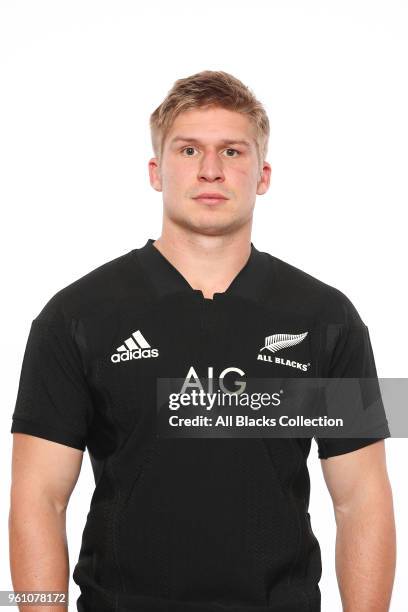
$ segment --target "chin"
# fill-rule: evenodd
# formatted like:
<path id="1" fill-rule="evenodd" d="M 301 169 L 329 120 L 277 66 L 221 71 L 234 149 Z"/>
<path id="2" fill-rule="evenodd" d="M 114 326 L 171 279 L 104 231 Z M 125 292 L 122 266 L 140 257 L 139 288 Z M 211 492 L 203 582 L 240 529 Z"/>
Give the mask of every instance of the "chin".
<path id="1" fill-rule="evenodd" d="M 220 220 L 216 223 L 215 220 L 203 220 L 203 219 L 195 221 L 191 218 L 187 218 L 179 221 L 182 226 L 194 233 L 211 236 L 219 236 L 228 234 L 239 228 L 243 224 L 241 220 L 238 219 Z"/>

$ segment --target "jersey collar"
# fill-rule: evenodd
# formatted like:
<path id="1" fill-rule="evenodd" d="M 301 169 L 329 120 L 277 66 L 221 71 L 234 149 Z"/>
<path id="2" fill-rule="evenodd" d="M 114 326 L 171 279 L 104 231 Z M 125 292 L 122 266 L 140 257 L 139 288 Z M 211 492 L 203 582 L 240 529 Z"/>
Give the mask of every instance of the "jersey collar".
<path id="1" fill-rule="evenodd" d="M 133 251 L 138 259 L 141 266 L 155 293 L 160 297 L 173 293 L 182 292 L 188 293 L 200 299 L 205 299 L 201 290 L 193 288 L 175 266 L 153 245 L 155 239 L 149 238 L 144 246 Z M 214 294 L 214 300 L 219 300 L 226 296 L 239 296 L 254 300 L 262 299 L 270 284 L 273 272 L 270 255 L 257 250 L 251 241 L 251 251 L 247 262 L 235 277 L 225 292 Z"/>

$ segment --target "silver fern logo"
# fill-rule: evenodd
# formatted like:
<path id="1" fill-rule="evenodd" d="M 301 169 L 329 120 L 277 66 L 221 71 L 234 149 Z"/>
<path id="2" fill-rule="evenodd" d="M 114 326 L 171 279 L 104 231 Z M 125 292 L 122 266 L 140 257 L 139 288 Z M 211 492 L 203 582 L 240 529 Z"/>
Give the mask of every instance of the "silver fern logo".
<path id="1" fill-rule="evenodd" d="M 279 357 L 274 357 L 266 353 L 266 351 L 273 353 L 289 347 L 294 346 L 302 342 L 307 336 L 309 332 L 299 333 L 300 334 L 281 333 L 273 334 L 265 338 L 265 345 L 261 348 L 257 358 L 258 360 L 270 362 L 296 368 L 305 371 L 310 367 L 310 363 L 305 364 L 292 360 Z"/>
<path id="2" fill-rule="evenodd" d="M 298 344 L 308 335 L 308 331 L 300 334 L 290 334 L 286 333 L 274 334 L 269 336 L 265 338 L 265 346 L 261 350 L 267 349 L 274 353 L 284 348 Z"/>

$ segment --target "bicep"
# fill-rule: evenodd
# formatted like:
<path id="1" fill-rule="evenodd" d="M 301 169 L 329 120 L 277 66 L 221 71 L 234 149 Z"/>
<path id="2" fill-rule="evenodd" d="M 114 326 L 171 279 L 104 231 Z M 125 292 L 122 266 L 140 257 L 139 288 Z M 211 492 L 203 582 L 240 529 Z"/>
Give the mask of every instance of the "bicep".
<path id="1" fill-rule="evenodd" d="M 64 510 L 68 503 L 70 496 L 79 476 L 83 457 L 83 451 L 55 442 L 23 433 L 13 433 L 12 468 L 11 498 L 12 504 L 27 503 L 30 499 L 35 500 L 39 499 L 50 501 L 58 510 Z"/>
<path id="2" fill-rule="evenodd" d="M 321 464 L 324 478 L 336 510 L 346 510 L 353 505 L 359 503 L 372 496 L 376 497 L 389 485 L 386 464 L 384 440 L 380 440 L 354 451 L 331 457 L 321 460 Z"/>

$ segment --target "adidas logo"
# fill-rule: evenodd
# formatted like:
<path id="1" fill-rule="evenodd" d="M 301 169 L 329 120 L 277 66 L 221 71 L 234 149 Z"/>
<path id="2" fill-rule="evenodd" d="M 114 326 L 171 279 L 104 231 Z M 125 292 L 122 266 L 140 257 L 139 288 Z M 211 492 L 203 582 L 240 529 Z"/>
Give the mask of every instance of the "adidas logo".
<path id="1" fill-rule="evenodd" d="M 272 362 L 291 367 L 305 371 L 310 367 L 310 363 L 304 364 L 293 360 L 277 357 L 271 357 L 273 356 L 261 352 L 265 350 L 275 353 L 285 348 L 296 345 L 303 341 L 309 333 L 304 331 L 304 333 L 298 334 L 280 333 L 271 335 L 265 338 L 265 345 L 261 348 L 257 358 L 258 360 Z"/>
<path id="2" fill-rule="evenodd" d="M 131 336 L 124 341 L 124 343 L 117 347 L 116 352 L 111 355 L 111 361 L 114 363 L 135 359 L 155 357 L 159 355 L 158 349 L 152 348 L 139 330 L 137 330 L 131 334 Z"/>

